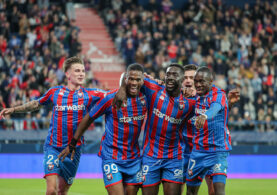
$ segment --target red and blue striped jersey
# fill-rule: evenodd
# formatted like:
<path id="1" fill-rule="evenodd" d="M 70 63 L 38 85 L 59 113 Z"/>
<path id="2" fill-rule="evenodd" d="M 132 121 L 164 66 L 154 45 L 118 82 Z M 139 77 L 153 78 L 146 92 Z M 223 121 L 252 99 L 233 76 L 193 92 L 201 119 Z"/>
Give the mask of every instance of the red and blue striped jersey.
<path id="1" fill-rule="evenodd" d="M 95 119 L 101 115 L 105 114 L 105 131 L 102 137 L 100 149 L 98 154 L 102 159 L 106 159 L 125 160 L 134 159 L 140 156 L 140 150 L 138 140 L 146 113 L 147 112 L 146 99 L 145 95 L 141 93 L 136 97 L 132 98 L 127 98 L 127 102 L 118 110 L 112 106 L 112 102 L 116 93 L 111 93 L 97 103 L 91 110 L 89 114 L 92 119 Z"/>
<path id="2" fill-rule="evenodd" d="M 193 146 L 193 139 L 195 128 L 195 127 L 191 122 L 191 120 L 188 120 L 184 127 L 182 133 L 183 131 L 183 138 L 185 143 L 187 147 L 185 147 L 184 153 L 186 154 L 190 154 L 192 150 Z M 188 98 L 192 104 L 193 106 L 193 108 L 188 118 L 191 119 L 194 115 L 195 114 L 194 112 L 195 110 L 196 98 L 194 97 L 190 98 Z"/>
<path id="3" fill-rule="evenodd" d="M 41 97 L 38 100 L 41 105 L 46 105 L 52 102 L 53 104 L 52 115 L 48 132 L 48 135 L 45 142 L 45 145 L 49 145 L 60 148 L 66 147 L 71 140 L 76 130 L 78 125 L 86 114 L 100 99 L 104 97 L 105 91 L 98 89 L 91 89 L 82 87 L 78 90 L 72 91 L 67 88 L 63 86 L 57 86 L 51 88 Z M 84 140 L 82 136 L 81 141 L 79 139 L 78 145 L 83 144 Z"/>
<path id="4" fill-rule="evenodd" d="M 221 109 L 216 116 L 211 119 L 206 120 L 204 127 L 200 129 L 195 128 L 194 132 L 193 145 L 193 150 L 200 151 L 208 152 L 225 151 L 229 151 L 232 149 L 231 144 L 231 138 L 228 127 L 228 111 L 229 113 L 228 105 L 228 101 L 225 92 L 221 89 L 213 85 L 211 91 L 206 94 L 207 95 L 201 96 L 196 96 L 195 117 L 205 113 L 210 107 L 212 103 L 217 103 L 221 105 Z M 193 117 L 191 120 L 194 125 L 195 121 Z"/>
<path id="5" fill-rule="evenodd" d="M 167 93 L 165 87 L 157 84 L 156 82 L 149 79 L 145 79 L 144 84 L 142 88 L 142 92 L 146 94 L 147 99 L 148 113 L 148 117 L 146 123 L 144 135 L 144 144 L 143 149 L 144 155 L 147 155 L 151 157 L 158 158 L 171 159 L 175 158 L 182 159 L 184 150 L 186 146 L 182 135 L 182 131 L 189 115 L 193 108 L 194 104 L 188 99 L 184 98 L 182 94 L 177 97 L 170 97 Z"/>

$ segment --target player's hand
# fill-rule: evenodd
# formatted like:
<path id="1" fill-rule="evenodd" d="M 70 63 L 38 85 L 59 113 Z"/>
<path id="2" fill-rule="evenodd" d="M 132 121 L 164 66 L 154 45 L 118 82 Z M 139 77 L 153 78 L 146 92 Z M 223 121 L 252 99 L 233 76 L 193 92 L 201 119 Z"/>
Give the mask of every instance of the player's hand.
<path id="1" fill-rule="evenodd" d="M 206 120 L 207 119 L 205 115 L 201 115 L 197 116 L 195 121 L 195 125 L 197 129 L 203 128 L 204 125 Z"/>
<path id="2" fill-rule="evenodd" d="M 14 113 L 14 108 L 7 108 L 3 109 L 0 113 L 0 118 L 3 117 L 1 118 L 5 119 L 5 115 L 9 115 Z"/>
<path id="3" fill-rule="evenodd" d="M 186 87 L 182 89 L 182 90 L 184 97 L 194 97 L 196 94 L 196 90 L 193 88 L 188 88 Z"/>
<path id="4" fill-rule="evenodd" d="M 154 78 L 150 75 L 146 73 L 144 73 L 144 76 L 149 79 L 153 80 L 159 84 L 160 85 L 164 85 L 164 81 L 157 79 Z"/>
<path id="5" fill-rule="evenodd" d="M 230 90 L 228 94 L 228 102 L 231 106 L 232 105 L 239 101 L 240 99 L 240 93 L 239 89 L 232 89 L 234 90 Z"/>
<path id="6" fill-rule="evenodd" d="M 115 95 L 113 99 L 112 106 L 116 108 L 118 110 L 120 109 L 124 102 L 126 102 L 127 98 L 126 89 L 125 87 L 121 87 Z"/>
<path id="7" fill-rule="evenodd" d="M 76 147 L 78 140 L 74 138 L 72 138 L 71 142 L 69 144 L 58 156 L 59 159 L 62 159 L 62 163 L 66 157 L 71 153 L 71 160 L 75 159 L 74 158 Z"/>
<path id="8" fill-rule="evenodd" d="M 71 153 L 71 160 L 73 160 L 75 155 L 75 149 L 77 148 L 72 149 L 72 152 L 69 151 L 71 151 L 70 146 L 67 146 L 58 156 L 59 159 L 61 159 L 62 163 L 66 157 Z"/>

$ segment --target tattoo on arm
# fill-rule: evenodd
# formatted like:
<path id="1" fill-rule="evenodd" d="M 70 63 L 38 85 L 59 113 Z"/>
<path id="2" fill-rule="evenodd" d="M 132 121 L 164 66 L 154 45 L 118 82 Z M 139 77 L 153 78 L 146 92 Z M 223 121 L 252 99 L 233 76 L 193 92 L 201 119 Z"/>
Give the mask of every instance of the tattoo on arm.
<path id="1" fill-rule="evenodd" d="M 37 100 L 32 100 L 34 101 L 31 101 L 27 103 L 20 106 L 18 106 L 14 107 L 14 113 L 30 112 L 37 110 L 38 110 L 42 107 Z"/>

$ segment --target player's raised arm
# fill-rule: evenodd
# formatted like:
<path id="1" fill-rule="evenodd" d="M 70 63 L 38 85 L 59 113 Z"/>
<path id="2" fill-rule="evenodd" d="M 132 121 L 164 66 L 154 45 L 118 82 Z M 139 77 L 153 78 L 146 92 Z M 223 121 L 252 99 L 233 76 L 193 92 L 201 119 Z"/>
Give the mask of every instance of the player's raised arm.
<path id="1" fill-rule="evenodd" d="M 6 118 L 4 117 L 7 115 L 9 115 L 14 113 L 31 112 L 39 109 L 43 106 L 39 104 L 38 100 L 32 100 L 34 101 L 27 102 L 27 103 L 20 106 L 13 107 L 11 108 L 7 108 L 3 109 L 0 113 L 0 117 Z"/>
<path id="2" fill-rule="evenodd" d="M 116 108 L 118 110 L 120 109 L 123 104 L 123 102 L 127 100 L 126 86 L 125 77 L 126 73 L 125 73 L 121 75 L 120 81 L 120 85 L 119 89 L 115 95 L 114 100 L 113 98 L 112 106 Z"/>

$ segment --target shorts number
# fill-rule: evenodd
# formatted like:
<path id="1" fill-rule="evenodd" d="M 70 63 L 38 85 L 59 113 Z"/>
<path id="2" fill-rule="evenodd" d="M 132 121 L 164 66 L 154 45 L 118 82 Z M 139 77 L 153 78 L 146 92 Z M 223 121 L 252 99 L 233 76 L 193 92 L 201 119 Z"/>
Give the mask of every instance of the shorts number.
<path id="1" fill-rule="evenodd" d="M 147 174 L 149 170 L 149 166 L 147 165 L 143 165 L 142 172 L 143 170 L 143 175 L 147 175 Z"/>
<path id="2" fill-rule="evenodd" d="M 48 157 L 48 160 L 46 164 L 54 164 L 50 161 L 52 161 L 54 157 L 53 155 L 48 155 L 47 159 Z M 59 164 L 59 159 L 58 158 L 54 160 L 54 162 L 58 168 Z"/>
<path id="3" fill-rule="evenodd" d="M 113 164 L 108 165 L 110 164 L 105 164 L 103 168 L 106 175 L 110 174 L 111 173 L 117 173 L 118 172 L 118 168 L 116 164 L 112 163 Z"/>
<path id="4" fill-rule="evenodd" d="M 194 168 L 196 161 L 192 159 L 190 159 L 189 162 L 188 169 L 191 170 Z"/>

